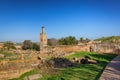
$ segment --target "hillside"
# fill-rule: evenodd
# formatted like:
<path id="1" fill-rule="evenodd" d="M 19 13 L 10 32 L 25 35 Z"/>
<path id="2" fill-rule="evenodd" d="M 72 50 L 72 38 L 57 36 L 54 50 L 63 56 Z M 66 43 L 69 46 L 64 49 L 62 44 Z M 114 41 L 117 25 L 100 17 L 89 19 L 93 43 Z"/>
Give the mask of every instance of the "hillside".
<path id="1" fill-rule="evenodd" d="M 97 41 L 106 42 L 110 43 L 115 42 L 120 42 L 120 36 L 111 36 L 107 37 L 104 37 L 96 39 L 94 40 Z"/>

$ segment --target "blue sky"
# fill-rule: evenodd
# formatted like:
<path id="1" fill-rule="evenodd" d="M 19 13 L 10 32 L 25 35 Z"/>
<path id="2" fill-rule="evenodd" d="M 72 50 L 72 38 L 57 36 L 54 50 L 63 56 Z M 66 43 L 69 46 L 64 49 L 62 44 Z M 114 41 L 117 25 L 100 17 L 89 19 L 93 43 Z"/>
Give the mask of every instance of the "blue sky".
<path id="1" fill-rule="evenodd" d="M 45 30 L 48 36 L 48 38 L 56 38 L 58 39 L 62 37 L 71 36 L 69 35 L 74 36 L 78 39 L 81 37 L 83 37 L 93 39 L 99 38 L 105 36 L 116 36 L 120 35 L 120 0 L 0 0 L 0 41 L 8 41 L 21 42 L 25 40 L 39 41 L 39 37 L 41 30 L 42 25 L 46 26 L 45 27 Z"/>

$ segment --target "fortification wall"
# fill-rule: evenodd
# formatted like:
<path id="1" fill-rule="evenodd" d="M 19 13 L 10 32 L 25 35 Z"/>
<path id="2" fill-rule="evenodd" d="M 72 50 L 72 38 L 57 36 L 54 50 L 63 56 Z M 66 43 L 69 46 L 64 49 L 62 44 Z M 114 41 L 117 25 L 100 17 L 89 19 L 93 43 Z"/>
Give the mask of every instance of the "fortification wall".
<path id="1" fill-rule="evenodd" d="M 67 45 L 69 46 L 65 45 L 67 46 L 58 46 L 56 47 L 62 50 L 62 51 L 69 52 L 74 52 L 85 51 L 89 51 L 89 45 L 81 45 L 83 46 L 77 45 Z"/>
<path id="2" fill-rule="evenodd" d="M 100 43 L 98 44 L 91 44 L 77 45 L 73 45 L 63 46 L 59 46 L 55 47 L 58 48 L 63 51 L 66 52 L 73 52 L 84 51 L 88 51 L 102 53 L 109 53 L 120 54 L 120 45 L 116 44 L 108 44 Z"/>

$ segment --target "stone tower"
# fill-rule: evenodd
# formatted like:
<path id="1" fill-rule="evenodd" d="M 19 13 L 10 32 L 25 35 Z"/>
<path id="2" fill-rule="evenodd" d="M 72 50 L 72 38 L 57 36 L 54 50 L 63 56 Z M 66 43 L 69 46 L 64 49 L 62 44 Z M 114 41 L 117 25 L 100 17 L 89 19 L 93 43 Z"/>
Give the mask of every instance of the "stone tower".
<path id="1" fill-rule="evenodd" d="M 44 26 L 42 26 L 42 33 L 40 33 L 40 51 L 43 51 L 47 45 L 47 35 L 44 30 Z"/>

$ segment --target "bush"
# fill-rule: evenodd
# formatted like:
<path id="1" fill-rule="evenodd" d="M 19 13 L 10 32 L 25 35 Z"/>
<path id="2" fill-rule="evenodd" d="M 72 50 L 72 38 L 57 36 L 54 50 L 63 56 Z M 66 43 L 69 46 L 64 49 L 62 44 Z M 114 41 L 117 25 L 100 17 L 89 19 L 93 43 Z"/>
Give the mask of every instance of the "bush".
<path id="1" fill-rule="evenodd" d="M 23 43 L 22 49 L 25 50 L 29 49 L 33 49 L 39 51 L 40 50 L 40 46 L 38 44 L 34 43 L 33 43 L 29 40 L 25 40 Z"/>
<path id="2" fill-rule="evenodd" d="M 31 49 L 32 49 L 32 42 L 29 40 L 25 40 L 23 43 L 22 49 L 24 50 Z"/>
<path id="3" fill-rule="evenodd" d="M 78 43 L 78 42 L 74 36 L 70 36 L 68 37 L 67 37 L 59 39 L 58 43 L 61 45 L 73 45 Z"/>
<path id="4" fill-rule="evenodd" d="M 40 50 L 40 46 L 35 43 L 32 44 L 32 49 L 39 51 Z"/>

